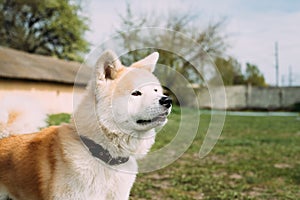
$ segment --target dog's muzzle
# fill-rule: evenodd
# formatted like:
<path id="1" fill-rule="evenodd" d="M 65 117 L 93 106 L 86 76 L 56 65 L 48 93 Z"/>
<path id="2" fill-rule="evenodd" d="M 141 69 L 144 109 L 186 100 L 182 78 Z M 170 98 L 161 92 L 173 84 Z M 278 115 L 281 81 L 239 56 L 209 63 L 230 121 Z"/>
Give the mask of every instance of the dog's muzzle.
<path id="1" fill-rule="evenodd" d="M 161 105 L 167 108 L 170 108 L 172 104 L 172 99 L 171 98 L 167 96 L 163 96 L 159 101 L 160 105 Z"/>

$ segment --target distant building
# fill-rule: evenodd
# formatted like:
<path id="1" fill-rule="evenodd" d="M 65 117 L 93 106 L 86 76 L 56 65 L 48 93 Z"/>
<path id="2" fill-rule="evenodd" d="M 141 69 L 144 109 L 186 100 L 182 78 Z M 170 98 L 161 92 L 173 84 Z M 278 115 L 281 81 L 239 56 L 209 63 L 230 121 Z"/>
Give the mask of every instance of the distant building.
<path id="1" fill-rule="evenodd" d="M 29 96 L 39 101 L 44 106 L 48 113 L 60 113 L 62 112 L 71 113 L 73 109 L 73 86 L 76 79 L 76 92 L 80 95 L 84 90 L 90 76 L 91 68 L 87 67 L 81 67 L 80 63 L 61 60 L 51 57 L 31 54 L 3 47 L 0 46 L 0 99 L 6 95 Z M 80 79 L 76 78 L 76 75 L 80 69 Z"/>

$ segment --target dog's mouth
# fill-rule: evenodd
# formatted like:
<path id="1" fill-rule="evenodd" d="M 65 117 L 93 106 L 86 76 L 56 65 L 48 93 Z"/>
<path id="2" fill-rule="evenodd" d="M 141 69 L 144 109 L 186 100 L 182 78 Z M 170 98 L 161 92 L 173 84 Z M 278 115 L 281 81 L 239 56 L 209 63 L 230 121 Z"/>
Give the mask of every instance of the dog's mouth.
<path id="1" fill-rule="evenodd" d="M 156 122 L 164 122 L 166 119 L 168 115 L 168 111 L 165 112 L 151 119 L 140 119 L 136 121 L 136 123 L 141 125 L 145 125 Z"/>

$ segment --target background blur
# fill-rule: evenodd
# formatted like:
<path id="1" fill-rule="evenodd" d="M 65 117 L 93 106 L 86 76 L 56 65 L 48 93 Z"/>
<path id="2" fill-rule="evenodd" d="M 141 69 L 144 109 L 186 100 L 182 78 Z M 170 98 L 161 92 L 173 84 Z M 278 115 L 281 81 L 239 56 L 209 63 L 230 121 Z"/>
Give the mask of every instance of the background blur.
<path id="1" fill-rule="evenodd" d="M 110 38 L 114 38 L 115 43 L 128 54 L 120 58 L 126 66 L 154 51 L 158 51 L 161 55 L 159 63 L 170 67 L 184 76 L 198 95 L 198 102 L 201 108 L 212 108 L 210 97 L 206 86 L 211 85 L 222 86 L 217 81 L 219 74 L 226 88 L 227 98 L 227 104 L 217 109 L 246 110 L 298 110 L 300 94 L 299 89 L 300 70 L 299 63 L 300 41 L 298 37 L 300 29 L 297 25 L 300 18 L 300 2 L 293 0 L 274 0 L 271 5 L 268 1 L 251 1 L 231 0 L 223 1 L 217 0 L 209 1 L 142 1 L 114 1 L 70 0 L 57 1 L 17 0 L 0 0 L 0 22 L 1 68 L 0 74 L 3 86 L 0 93 L 19 93 L 21 86 L 17 86 L 12 92 L 12 85 L 22 85 L 22 91 L 35 91 L 37 96 L 41 99 L 50 98 L 55 102 L 48 112 L 72 112 L 72 105 L 63 110 L 65 98 L 72 100 L 71 88 L 81 63 L 88 57 L 88 53 Z M 158 27 L 162 29 L 173 30 L 173 33 L 146 34 L 139 28 Z M 79 85 L 83 87 L 87 83 L 90 70 L 87 66 Z M 146 46 L 157 46 L 157 44 L 169 50 L 147 49 L 136 51 L 137 47 Z M 180 96 L 185 96 L 183 88 L 188 85 L 180 85 L 172 92 Z M 181 34 L 199 44 L 196 48 L 192 48 L 184 40 Z M 181 56 L 175 54 L 177 46 L 187 50 Z M 29 82 L 47 84 L 39 89 L 32 87 Z M 195 106 L 195 102 L 187 98 L 182 104 L 188 106 Z M 166 81 L 166 88 L 174 88 L 174 81 Z M 198 66 L 192 66 L 190 61 L 197 61 Z M 38 55 L 49 56 L 57 59 L 46 58 Z M 87 60 L 84 65 L 93 66 Z M 168 76 L 160 78 L 168 80 Z M 189 57 L 189 62 L 184 59 Z M 69 63 L 75 61 L 80 63 Z"/>
<path id="2" fill-rule="evenodd" d="M 284 199 L 300 199 L 300 125 L 299 121 L 300 103 L 300 1 L 296 0 L 212 0 L 208 1 L 200 0 L 147 0 L 143 1 L 133 0 L 122 1 L 114 0 L 107 1 L 89 0 L 0 0 L 0 102 L 3 97 L 12 96 L 22 101 L 22 96 L 28 96 L 39 101 L 49 114 L 48 125 L 58 125 L 63 122 L 69 122 L 74 106 L 74 94 L 78 103 L 92 74 L 92 67 L 97 57 L 89 59 L 93 52 L 100 53 L 104 49 L 103 42 L 112 40 L 120 52 L 128 52 L 120 57 L 124 64 L 128 65 L 154 51 L 160 52 L 159 65 L 168 67 L 156 71 L 168 94 L 172 96 L 175 103 L 167 125 L 159 132 L 152 152 L 160 149 L 172 142 L 180 127 L 185 112 L 184 134 L 194 139 L 185 153 L 177 160 L 165 168 L 146 174 L 140 174 L 131 192 L 130 199 L 177 199 L 181 200 L 200 199 L 218 200 L 223 199 Z M 209 154 L 204 158 L 199 159 L 199 149 L 203 144 L 206 137 L 217 143 Z M 211 127 L 223 132 L 215 132 L 205 137 Z M 198 126 L 197 133 L 187 131 L 194 126 Z M 179 81 L 173 72 L 181 75 L 185 81 Z M 217 116 L 222 119 L 213 124 L 211 119 Z M 157 31 L 147 32 L 147 27 L 156 27 Z M 196 97 L 188 95 L 188 91 L 195 93 Z M 198 44 L 192 46 L 188 39 Z"/>
<path id="3" fill-rule="evenodd" d="M 100 44 L 104 38 L 109 37 L 115 30 L 121 28 L 123 23 L 119 15 L 125 15 L 127 6 L 129 4 L 136 23 L 142 15 L 152 21 L 158 21 L 153 24 L 163 26 L 172 14 L 178 18 L 188 15 L 190 19 L 189 21 L 199 32 L 205 28 L 208 24 L 214 24 L 224 20 L 224 24 L 218 33 L 226 38 L 224 41 L 228 46 L 227 50 L 223 53 L 227 56 L 231 56 L 237 59 L 241 65 L 243 73 L 246 69 L 246 63 L 249 62 L 258 66 L 269 85 L 276 85 L 275 66 L 275 43 L 278 42 L 279 60 L 279 85 L 299 85 L 300 68 L 299 63 L 300 41 L 298 36 L 300 33 L 299 23 L 300 13 L 300 2 L 296 0 L 275 0 L 271 2 L 266 0 L 254 0 L 250 1 L 238 0 L 213 0 L 209 1 L 199 0 L 191 0 L 187 1 L 177 0 L 171 0 L 161 1 L 157 0 L 141 2 L 137 0 L 125 1 L 108 1 L 104 2 L 90 0 L 85 3 L 86 16 L 90 18 L 90 27 L 91 31 L 87 33 L 87 37 L 93 45 Z"/>

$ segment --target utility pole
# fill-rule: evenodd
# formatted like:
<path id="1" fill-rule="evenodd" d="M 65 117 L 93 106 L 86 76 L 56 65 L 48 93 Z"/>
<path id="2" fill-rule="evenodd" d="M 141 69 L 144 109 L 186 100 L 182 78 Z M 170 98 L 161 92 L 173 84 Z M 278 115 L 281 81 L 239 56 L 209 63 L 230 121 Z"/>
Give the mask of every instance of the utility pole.
<path id="1" fill-rule="evenodd" d="M 276 76 L 276 85 L 278 88 L 279 84 L 279 68 L 278 53 L 278 42 L 275 42 L 275 62 Z"/>
<path id="2" fill-rule="evenodd" d="M 281 86 L 287 85 L 285 83 L 285 76 L 283 75 L 281 75 Z"/>
<path id="3" fill-rule="evenodd" d="M 290 64 L 289 69 L 289 86 L 292 86 L 293 78 L 292 70 L 292 66 Z"/>

